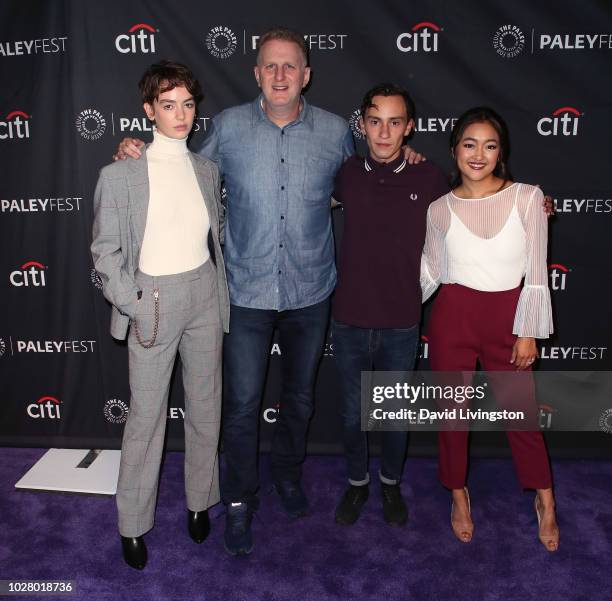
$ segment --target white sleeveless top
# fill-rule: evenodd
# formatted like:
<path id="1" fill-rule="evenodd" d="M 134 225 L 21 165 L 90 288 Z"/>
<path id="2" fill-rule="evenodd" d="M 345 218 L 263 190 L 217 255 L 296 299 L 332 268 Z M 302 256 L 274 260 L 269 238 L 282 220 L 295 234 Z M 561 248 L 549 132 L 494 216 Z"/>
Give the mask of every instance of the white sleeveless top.
<path id="1" fill-rule="evenodd" d="M 424 300 L 430 297 L 440 283 L 460 284 L 481 291 L 502 291 L 516 288 L 525 279 L 517 307 L 513 332 L 519 336 L 547 338 L 553 330 L 546 258 L 547 246 L 547 219 L 542 206 L 543 195 L 539 188 L 525 184 L 515 183 L 499 192 L 481 199 L 462 199 L 450 192 L 430 205 L 427 218 L 427 233 L 421 267 L 421 282 Z"/>

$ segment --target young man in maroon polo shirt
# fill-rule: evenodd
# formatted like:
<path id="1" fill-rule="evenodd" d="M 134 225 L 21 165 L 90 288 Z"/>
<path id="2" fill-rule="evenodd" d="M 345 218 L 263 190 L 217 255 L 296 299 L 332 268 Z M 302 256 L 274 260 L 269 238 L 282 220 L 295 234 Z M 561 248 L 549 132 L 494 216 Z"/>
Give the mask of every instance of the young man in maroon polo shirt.
<path id="1" fill-rule="evenodd" d="M 360 124 L 368 145 L 368 156 L 364 158 L 355 155 L 346 161 L 337 174 L 334 196 L 344 208 L 344 230 L 338 266 L 338 280 L 332 308 L 332 328 L 341 399 L 344 444 L 348 467 L 349 486 L 336 510 L 335 522 L 348 525 L 356 521 L 369 494 L 368 450 L 367 435 L 361 429 L 361 371 L 383 370 L 404 372 L 413 369 L 418 345 L 421 308 L 420 263 L 426 228 L 426 215 L 429 204 L 449 190 L 448 180 L 441 170 L 429 161 L 411 165 L 403 158 L 402 143 L 414 125 L 412 101 L 405 90 L 393 84 L 382 84 L 371 89 L 363 99 Z M 407 511 L 399 485 L 405 459 L 407 432 L 385 431 L 382 437 L 381 469 L 379 474 L 382 490 L 384 519 L 388 524 L 403 525 L 407 520 Z"/>

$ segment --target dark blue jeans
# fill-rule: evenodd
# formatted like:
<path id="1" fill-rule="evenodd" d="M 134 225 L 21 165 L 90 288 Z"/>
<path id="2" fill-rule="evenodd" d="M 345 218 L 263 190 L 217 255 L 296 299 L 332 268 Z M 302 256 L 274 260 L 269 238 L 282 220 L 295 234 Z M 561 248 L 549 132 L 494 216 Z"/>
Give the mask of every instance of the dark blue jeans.
<path id="1" fill-rule="evenodd" d="M 367 433 L 361 430 L 361 371 L 411 371 L 414 367 L 419 336 L 419 330 L 417 325 L 407 329 L 370 329 L 355 327 L 332 320 L 332 334 L 341 400 L 341 409 L 343 424 L 343 435 L 349 482 L 354 485 L 362 485 L 369 482 Z M 384 431 L 382 435 L 382 448 L 380 478 L 383 483 L 394 484 L 400 481 L 406 454 L 407 432 Z"/>
<path id="2" fill-rule="evenodd" d="M 324 346 L 329 316 L 329 298 L 320 303 L 300 309 L 283 311 L 252 309 L 231 305 L 230 332 L 224 339 L 224 399 L 222 421 L 222 434 L 225 468 L 222 480 L 222 498 L 225 503 L 244 502 L 256 507 L 256 493 L 259 487 L 258 466 L 258 435 L 262 394 L 266 376 L 273 331 L 278 327 L 282 354 L 282 381 L 280 405 L 272 441 L 271 464 L 273 481 L 289 480 L 296 481 L 301 478 L 301 467 L 305 457 L 307 433 L 312 414 L 315 377 Z"/>

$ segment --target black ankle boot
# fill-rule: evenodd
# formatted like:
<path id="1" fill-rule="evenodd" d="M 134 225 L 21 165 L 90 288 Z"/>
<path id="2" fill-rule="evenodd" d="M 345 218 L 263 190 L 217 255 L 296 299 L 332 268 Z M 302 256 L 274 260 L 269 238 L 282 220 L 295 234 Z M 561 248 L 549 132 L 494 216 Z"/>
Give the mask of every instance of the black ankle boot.
<path id="1" fill-rule="evenodd" d="M 210 522 L 207 510 L 195 512 L 188 509 L 188 528 L 189 534 L 193 541 L 200 545 L 206 539 L 210 531 Z"/>
<path id="2" fill-rule="evenodd" d="M 128 565 L 136 569 L 141 570 L 146 566 L 147 560 L 147 549 L 144 540 L 142 536 L 136 537 L 125 537 L 121 536 L 121 540 L 124 559 Z"/>

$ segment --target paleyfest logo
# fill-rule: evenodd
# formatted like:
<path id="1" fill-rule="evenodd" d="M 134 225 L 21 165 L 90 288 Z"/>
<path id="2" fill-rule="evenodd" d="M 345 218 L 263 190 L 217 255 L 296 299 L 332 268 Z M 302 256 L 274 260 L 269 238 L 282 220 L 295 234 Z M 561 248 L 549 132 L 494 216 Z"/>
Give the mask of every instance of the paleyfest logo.
<path id="1" fill-rule="evenodd" d="M 123 54 L 132 53 L 155 53 L 155 38 L 154 34 L 158 31 L 153 27 L 145 23 L 140 23 L 133 26 L 129 29 L 127 34 L 121 34 L 116 37 L 115 42 L 115 47 L 117 51 Z"/>
<path id="2" fill-rule="evenodd" d="M 97 109 L 88 108 L 80 112 L 76 117 L 75 124 L 77 130 L 83 138 L 91 141 L 93 140 L 97 140 L 103 136 L 106 130 L 106 121 L 103 115 Z"/>
<path id="3" fill-rule="evenodd" d="M 438 43 L 439 33 L 443 28 L 431 22 L 420 22 L 413 26 L 410 32 L 401 33 L 396 40 L 397 49 L 402 52 L 438 52 Z"/>
<path id="4" fill-rule="evenodd" d="M 567 275 L 571 270 L 571 269 L 561 264 L 557 263 L 549 264 L 550 289 L 554 291 L 565 290 L 567 283 Z"/>
<path id="5" fill-rule="evenodd" d="M 517 26 L 508 24 L 500 27 L 495 33 L 493 39 L 493 46 L 498 54 L 505 58 L 513 58 L 519 55 L 525 49 L 525 36 L 521 30 Z"/>
<path id="6" fill-rule="evenodd" d="M 232 30 L 225 26 L 216 26 L 211 29 L 206 36 L 205 41 L 206 46 L 210 53 L 217 58 L 222 59 L 226 59 L 233 55 L 237 48 L 237 38 Z"/>
<path id="7" fill-rule="evenodd" d="M 28 261 L 9 274 L 9 280 L 12 286 L 19 287 L 42 287 L 46 286 L 45 271 L 47 267 L 36 261 Z"/>
<path id="8" fill-rule="evenodd" d="M 4 120 L 5 121 L 0 121 L 0 140 L 11 139 L 22 139 L 30 137 L 29 123 L 30 115 L 21 110 L 15 110 L 8 113 Z"/>
<path id="9" fill-rule="evenodd" d="M 579 110 L 574 107 L 568 106 L 564 106 L 553 111 L 552 116 L 541 118 L 537 124 L 537 130 L 540 135 L 545 136 L 556 136 L 560 135 L 567 136 L 578 136 L 579 119 L 582 115 Z"/>
<path id="10" fill-rule="evenodd" d="M 43 396 L 33 403 L 27 406 L 27 414 L 34 419 L 61 419 L 60 408 L 61 403 L 57 398 L 50 396 Z"/>

